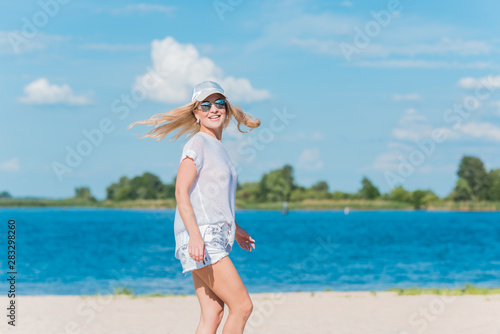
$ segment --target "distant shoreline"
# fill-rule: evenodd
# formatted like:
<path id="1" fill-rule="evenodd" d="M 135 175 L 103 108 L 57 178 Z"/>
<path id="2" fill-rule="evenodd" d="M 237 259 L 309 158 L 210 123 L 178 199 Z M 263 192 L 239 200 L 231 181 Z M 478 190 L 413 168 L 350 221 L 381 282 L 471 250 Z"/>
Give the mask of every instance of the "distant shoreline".
<path id="1" fill-rule="evenodd" d="M 415 210 L 412 205 L 408 203 L 384 200 L 306 200 L 299 202 L 288 202 L 288 211 L 299 210 L 343 210 L 347 208 L 350 210 L 390 210 L 413 211 L 453 211 L 476 212 L 492 212 L 500 211 L 500 202 L 472 201 L 457 202 L 441 200 L 425 208 Z M 67 207 L 112 208 L 158 209 L 175 209 L 176 205 L 175 199 L 150 200 L 143 200 L 113 201 L 108 200 L 96 201 L 84 200 L 76 198 L 58 199 L 28 199 L 4 198 L 0 200 L 0 208 L 33 207 Z M 239 200 L 236 200 L 236 209 L 273 210 L 282 210 L 282 202 L 250 203 Z"/>

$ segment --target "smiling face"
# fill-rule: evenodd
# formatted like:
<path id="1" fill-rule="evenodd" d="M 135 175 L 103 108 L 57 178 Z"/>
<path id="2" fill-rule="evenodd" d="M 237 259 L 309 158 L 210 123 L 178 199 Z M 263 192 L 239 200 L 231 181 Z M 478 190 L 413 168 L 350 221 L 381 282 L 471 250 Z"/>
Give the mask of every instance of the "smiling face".
<path id="1" fill-rule="evenodd" d="M 201 110 L 201 105 L 194 111 L 195 116 L 200 119 L 200 125 L 202 129 L 204 127 L 213 131 L 220 132 L 222 129 L 226 116 L 226 111 L 225 107 L 221 108 L 217 108 L 214 102 L 220 99 L 225 100 L 224 96 L 218 93 L 210 95 L 201 102 L 201 104 L 208 102 L 212 103 L 210 104 L 210 110 L 206 111 Z"/>

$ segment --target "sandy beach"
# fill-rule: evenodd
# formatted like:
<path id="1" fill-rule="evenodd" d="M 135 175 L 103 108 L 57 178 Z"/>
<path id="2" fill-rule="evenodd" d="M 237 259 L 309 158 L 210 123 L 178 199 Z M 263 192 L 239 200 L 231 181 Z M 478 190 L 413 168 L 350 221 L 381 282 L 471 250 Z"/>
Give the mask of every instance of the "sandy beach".
<path id="1" fill-rule="evenodd" d="M 374 294 L 368 291 L 344 292 L 307 292 L 251 294 L 254 305 L 254 310 L 244 333 L 309 333 L 390 334 L 433 333 L 500 334 L 500 295 L 484 295 L 444 296 L 435 295 L 399 296 L 394 292 L 378 292 Z M 9 326 L 5 316 L 0 327 L 2 333 L 56 334 L 69 333 L 143 334 L 170 333 L 175 334 L 194 333 L 200 313 L 196 295 L 157 297 L 105 296 L 18 296 L 16 300 L 16 327 Z M 0 303 L 4 307 L 8 307 L 8 299 L 2 296 Z M 223 322 L 217 333 L 222 333 L 222 328 L 228 313 L 226 306 Z"/>

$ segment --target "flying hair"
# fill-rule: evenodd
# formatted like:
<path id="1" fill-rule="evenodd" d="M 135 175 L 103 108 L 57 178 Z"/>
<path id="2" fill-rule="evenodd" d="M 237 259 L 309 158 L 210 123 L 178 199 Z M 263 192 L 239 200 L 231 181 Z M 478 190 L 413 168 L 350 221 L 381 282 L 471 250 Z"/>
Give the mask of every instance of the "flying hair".
<path id="1" fill-rule="evenodd" d="M 146 134 L 137 138 L 142 139 L 146 137 L 154 138 L 159 141 L 163 139 L 171 132 L 177 130 L 177 133 L 169 139 L 175 141 L 182 136 L 187 133 L 189 138 L 196 134 L 200 129 L 200 124 L 196 122 L 196 118 L 193 111 L 198 108 L 201 103 L 200 101 L 194 101 L 185 105 L 178 107 L 167 112 L 155 114 L 149 119 L 132 123 L 127 127 L 127 130 L 138 124 L 152 125 L 156 126 Z M 245 113 L 241 107 L 231 104 L 226 98 L 226 112 L 229 118 L 224 120 L 223 126 L 223 130 L 226 129 L 232 119 L 236 120 L 238 130 L 243 133 L 248 133 L 253 129 L 258 127 L 261 123 L 259 119 L 253 119 L 250 115 Z M 251 129 L 247 131 L 242 131 L 240 127 L 243 124 Z"/>

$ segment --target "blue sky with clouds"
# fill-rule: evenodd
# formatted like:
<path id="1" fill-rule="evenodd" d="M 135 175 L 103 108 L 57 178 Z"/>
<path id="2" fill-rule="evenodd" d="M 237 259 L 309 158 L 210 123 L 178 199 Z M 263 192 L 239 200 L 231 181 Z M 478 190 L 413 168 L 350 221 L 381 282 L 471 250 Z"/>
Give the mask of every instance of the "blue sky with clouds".
<path id="1" fill-rule="evenodd" d="M 0 96 L 2 100 L 0 130 L 0 191 L 7 190 L 15 197 L 34 196 L 59 198 L 73 196 L 75 187 L 88 186 L 98 199 L 105 198 L 105 188 L 121 176 L 133 177 L 147 171 L 156 174 L 165 182 L 171 182 L 176 174 L 184 140 L 173 141 L 135 138 L 151 129 L 140 125 L 127 131 L 128 124 L 190 102 L 192 85 L 204 80 L 217 80 L 223 85 L 231 101 L 262 122 L 261 127 L 243 135 L 232 124 L 223 135 L 223 143 L 238 169 L 240 182 L 257 181 L 262 174 L 287 163 L 293 165 L 297 182 L 307 187 L 319 180 L 327 180 L 331 190 L 354 192 L 359 189 L 361 177 L 367 176 L 385 193 L 398 183 L 409 189 L 431 189 L 443 197 L 455 186 L 457 165 L 463 155 L 473 155 L 482 159 L 487 169 L 500 168 L 500 94 L 498 21 L 496 17 L 500 6 L 496 1 L 461 2 L 451 1 L 256 1 L 234 0 L 181 2 L 162 2 L 41 0 L 17 2 L 2 1 L 0 16 Z"/>

